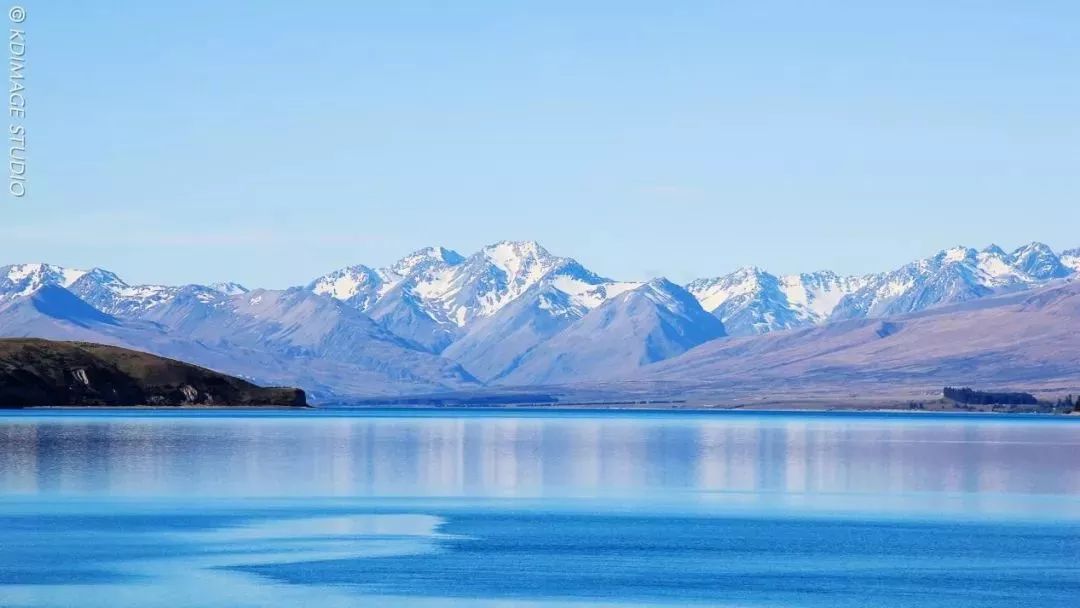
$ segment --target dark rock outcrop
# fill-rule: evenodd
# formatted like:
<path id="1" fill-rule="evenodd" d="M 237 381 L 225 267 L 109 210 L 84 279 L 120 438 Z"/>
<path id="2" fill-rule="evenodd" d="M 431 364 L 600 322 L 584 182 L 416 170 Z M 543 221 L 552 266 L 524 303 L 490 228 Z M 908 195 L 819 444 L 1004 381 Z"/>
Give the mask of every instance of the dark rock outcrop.
<path id="1" fill-rule="evenodd" d="M 64 342 L 34 339 L 0 339 L 0 407 L 55 406 L 276 406 L 306 407 L 306 396 L 303 390 L 292 388 L 262 388 L 244 380 L 178 361 L 127 349 L 83 342 Z"/>

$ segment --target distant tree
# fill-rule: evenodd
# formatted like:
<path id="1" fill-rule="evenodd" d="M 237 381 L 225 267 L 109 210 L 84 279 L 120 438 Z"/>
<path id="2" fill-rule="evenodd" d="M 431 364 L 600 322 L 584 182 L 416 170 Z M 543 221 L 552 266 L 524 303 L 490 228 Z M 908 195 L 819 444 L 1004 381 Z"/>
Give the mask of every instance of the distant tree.
<path id="1" fill-rule="evenodd" d="M 993 405 L 997 404 L 1008 405 L 1037 405 L 1038 401 L 1032 394 L 1021 392 L 996 392 L 978 391 L 968 388 L 945 387 L 943 391 L 944 397 L 962 404 L 977 405 Z"/>

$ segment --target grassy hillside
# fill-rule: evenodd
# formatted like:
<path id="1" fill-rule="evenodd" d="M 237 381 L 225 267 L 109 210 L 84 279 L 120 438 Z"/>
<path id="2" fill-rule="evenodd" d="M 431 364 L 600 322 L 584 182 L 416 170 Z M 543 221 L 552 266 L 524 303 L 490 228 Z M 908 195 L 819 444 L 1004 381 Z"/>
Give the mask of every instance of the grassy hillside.
<path id="1" fill-rule="evenodd" d="M 64 342 L 22 338 L 16 339 L 0 339 L 0 407 L 53 406 L 305 406 L 307 398 L 302 390 L 293 388 L 262 388 L 244 380 L 181 362 L 127 349 L 82 342 Z"/>

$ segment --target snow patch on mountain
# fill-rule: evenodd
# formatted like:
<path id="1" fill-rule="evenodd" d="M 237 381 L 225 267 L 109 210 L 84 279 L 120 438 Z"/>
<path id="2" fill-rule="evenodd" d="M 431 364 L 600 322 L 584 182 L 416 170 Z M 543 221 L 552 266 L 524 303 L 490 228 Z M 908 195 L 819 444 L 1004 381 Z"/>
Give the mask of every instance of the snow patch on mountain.
<path id="1" fill-rule="evenodd" d="M 239 283 L 231 282 L 220 282 L 209 285 L 211 289 L 216 291 L 225 295 L 238 295 L 243 293 L 247 293 L 249 289 Z"/>
<path id="2" fill-rule="evenodd" d="M 1071 273 L 1049 247 L 1040 243 L 1032 243 L 1007 254 L 994 244 L 979 251 L 964 247 L 955 247 L 926 258 L 910 263 L 896 270 L 871 277 L 863 287 L 845 297 L 837 306 L 830 318 L 834 320 L 869 317 L 878 317 L 920 311 L 934 306 L 962 302 L 1001 292 L 1029 288 L 1053 279 L 1064 277 Z"/>
<path id="3" fill-rule="evenodd" d="M 818 272 L 784 276 L 780 278 L 781 289 L 797 316 L 814 324 L 823 323 L 843 298 L 846 295 L 861 287 L 865 279 L 861 277 L 842 276 L 830 271 L 820 271 Z"/>
<path id="4" fill-rule="evenodd" d="M 386 273 L 374 270 L 364 265 L 355 265 L 335 271 L 314 280 L 307 286 L 308 290 L 320 295 L 327 295 L 336 299 L 350 304 L 362 311 L 367 311 L 378 299 L 381 294 L 385 292 L 384 286 L 393 286 Z"/>
<path id="5" fill-rule="evenodd" d="M 191 292 L 206 302 L 217 302 L 226 296 L 245 292 L 246 288 L 236 283 L 222 283 L 211 286 L 195 285 L 176 286 L 156 285 L 130 285 L 114 273 L 100 268 L 86 270 L 72 269 L 46 264 L 22 264 L 0 268 L 0 301 L 29 295 L 45 287 L 60 287 L 71 291 L 74 295 L 105 314 L 124 317 L 137 317 L 155 307 L 169 302 L 181 292 Z"/>
<path id="6" fill-rule="evenodd" d="M 1070 269 L 1075 273 L 1080 273 L 1080 248 L 1063 251 L 1060 258 L 1063 265 Z"/>
<path id="7" fill-rule="evenodd" d="M 994 244 L 979 251 L 963 246 L 952 247 L 889 272 L 859 277 L 838 275 L 828 271 L 778 277 L 754 267 L 740 269 L 726 276 L 694 281 L 687 286 L 704 307 L 723 320 L 730 335 L 750 335 L 821 324 L 830 320 L 884 316 L 922 310 L 934 306 L 965 301 L 1004 291 L 1027 289 L 1076 272 L 1073 259 L 1064 254 L 1060 258 L 1045 244 L 1031 243 L 1008 253 Z"/>
<path id="8" fill-rule="evenodd" d="M 756 267 L 745 267 L 725 276 L 694 281 L 687 286 L 687 290 L 697 297 L 703 308 L 723 321 L 729 335 L 752 335 L 822 323 L 843 297 L 861 286 L 863 279 L 855 277 L 843 277 L 827 271 L 778 277 Z"/>
<path id="9" fill-rule="evenodd" d="M 1080 272 L 1080 249 L 1055 254 L 1048 246 L 1035 242 L 1008 252 L 994 245 L 983 248 L 953 247 L 887 272 L 855 277 L 825 271 L 778 276 L 751 266 L 724 276 L 694 281 L 683 290 L 664 281 L 622 282 L 599 276 L 572 259 L 553 255 L 534 241 L 501 241 L 466 257 L 443 247 L 423 248 L 384 268 L 350 266 L 317 278 L 305 287 L 283 292 L 250 291 L 235 282 L 206 285 L 132 285 L 104 269 L 77 270 L 42 263 L 0 267 L 0 307 L 47 288 L 63 289 L 109 318 L 152 325 L 181 341 L 200 340 L 223 353 L 234 346 L 249 356 L 261 349 L 284 370 L 292 359 L 326 360 L 320 379 L 340 378 L 332 369 L 339 364 L 376 374 L 350 384 L 351 391 L 365 382 L 438 387 L 472 383 L 469 374 L 485 381 L 512 383 L 600 377 L 608 370 L 660 360 L 722 333 L 739 336 L 821 325 L 831 321 L 897 315 L 1045 285 Z M 25 304 L 18 315 L 40 315 L 41 310 Z M 13 328 L 21 317 L 12 312 L 8 321 Z M 416 375 L 407 372 L 411 365 L 424 369 Z M 40 302 L 62 302 L 56 294 Z"/>
<path id="10" fill-rule="evenodd" d="M 431 267 L 442 265 L 451 266 L 459 264 L 466 259 L 458 252 L 439 246 L 421 249 L 403 258 L 384 271 L 389 276 L 400 278 L 407 277 Z"/>
<path id="11" fill-rule="evenodd" d="M 724 326 L 720 320 L 706 312 L 689 292 L 663 278 L 653 280 L 610 298 L 543 342 L 518 357 L 493 380 L 503 384 L 518 385 L 533 385 L 571 382 L 615 376 L 648 364 L 675 356 L 703 343 L 724 335 Z"/>
<path id="12" fill-rule="evenodd" d="M 0 301 L 7 299 L 29 295 L 35 291 L 45 286 L 54 285 L 66 288 L 83 276 L 87 271 L 40 263 L 28 263 L 0 267 Z"/>
<path id="13" fill-rule="evenodd" d="M 1032 281 L 1048 280 L 1065 277 L 1072 273 L 1071 269 L 1063 265 L 1060 258 L 1045 244 L 1034 242 L 1017 249 L 1009 255 L 1012 266 L 1025 275 Z"/>
<path id="14" fill-rule="evenodd" d="M 387 268 L 375 270 L 359 265 L 331 273 L 312 282 L 308 289 L 346 302 L 369 313 L 391 330 L 437 352 L 466 333 L 472 324 L 495 315 L 539 285 L 544 284 L 565 295 L 571 307 L 595 308 L 611 297 L 641 284 L 623 283 L 600 277 L 571 259 L 555 256 L 534 241 L 499 241 L 467 257 L 442 247 L 429 247 L 410 254 Z M 561 305 L 563 297 L 549 297 L 536 302 L 536 306 L 547 306 L 553 310 Z"/>

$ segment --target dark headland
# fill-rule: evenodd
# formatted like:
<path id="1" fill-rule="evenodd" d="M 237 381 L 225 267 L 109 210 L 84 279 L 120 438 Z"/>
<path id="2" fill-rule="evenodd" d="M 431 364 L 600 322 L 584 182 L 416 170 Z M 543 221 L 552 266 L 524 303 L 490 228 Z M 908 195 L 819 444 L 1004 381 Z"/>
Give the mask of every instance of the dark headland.
<path id="1" fill-rule="evenodd" d="M 82 342 L 66 342 L 37 339 L 0 339 L 0 408 L 46 406 L 97 406 L 224 407 L 229 406 L 252 407 L 305 407 L 307 403 L 304 391 L 296 388 L 263 388 L 244 380 L 178 361 L 128 349 Z"/>

